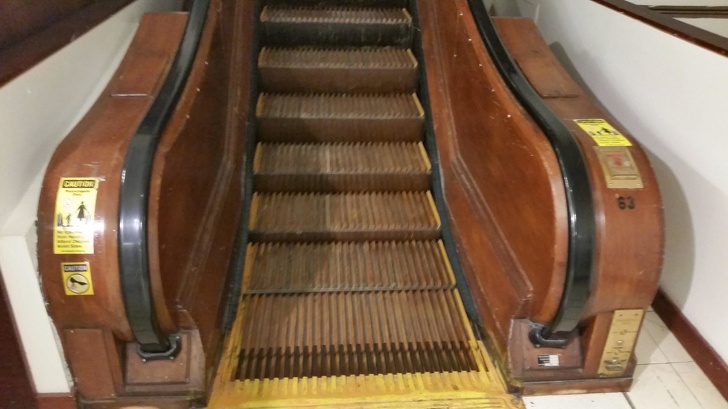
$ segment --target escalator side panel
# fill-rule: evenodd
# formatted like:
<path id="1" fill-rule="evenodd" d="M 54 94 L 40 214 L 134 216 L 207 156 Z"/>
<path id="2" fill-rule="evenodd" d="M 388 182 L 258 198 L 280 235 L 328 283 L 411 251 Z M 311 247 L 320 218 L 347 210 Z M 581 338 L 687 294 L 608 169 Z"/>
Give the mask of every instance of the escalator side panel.
<path id="1" fill-rule="evenodd" d="M 587 118 L 607 118 L 558 64 L 532 22 L 523 20 L 500 21 L 498 25 L 523 72 L 581 146 L 593 191 L 597 230 L 597 262 L 590 288 L 594 297 L 580 301 L 587 305 L 580 326 L 564 349 L 535 345 L 529 336 L 534 322 L 549 323 L 554 317 L 564 292 L 568 231 L 564 183 L 557 160 L 545 135 L 518 103 L 496 71 L 482 42 L 467 1 L 422 3 L 423 38 L 434 118 L 442 161 L 445 192 L 462 261 L 488 333 L 510 384 L 529 394 L 622 391 L 630 387 L 635 366 L 633 351 L 629 351 L 612 373 L 603 372 L 604 353 L 611 347 L 606 341 L 618 309 L 640 318 L 655 292 L 659 273 L 663 240 L 661 205 L 654 176 L 644 153 L 628 134 L 630 156 L 619 156 L 618 161 L 599 160 L 595 141 L 572 120 Z M 640 185 L 607 186 L 605 172 L 634 163 L 644 175 Z M 559 365 L 546 369 L 537 362 L 543 356 L 559 356 Z M 611 182 L 624 183 L 620 173 Z M 643 203 L 638 210 L 631 201 Z"/>
<path id="2" fill-rule="evenodd" d="M 465 263 L 472 265 L 469 270 L 471 286 L 477 292 L 476 301 L 490 312 L 483 314 L 496 333 L 495 341 L 504 351 L 512 317 L 530 317 L 537 321 L 548 321 L 556 311 L 564 280 L 568 230 L 564 188 L 558 164 L 552 149 L 539 130 L 535 127 L 505 86 L 482 45 L 477 43 L 478 34 L 465 1 L 421 3 L 421 19 L 423 26 L 425 55 L 430 58 L 427 65 L 434 119 L 440 151 L 447 200 L 451 207 L 451 217 Z"/>
<path id="3" fill-rule="evenodd" d="M 123 363 L 114 358 L 117 354 L 115 342 L 131 342 L 134 338 L 127 320 L 120 289 L 116 228 L 118 224 L 118 196 L 123 157 L 119 152 L 124 152 L 165 77 L 184 31 L 187 18 L 185 14 L 156 13 L 145 15 L 125 57 L 106 89 L 85 116 L 57 148 L 46 171 L 40 198 L 38 213 L 38 258 L 44 293 L 48 303 L 48 310 L 60 334 L 81 398 L 109 398 L 115 394 L 115 382 L 122 379 Z M 79 178 L 99 178 L 95 209 L 87 208 L 93 230 L 93 252 L 89 254 L 54 254 L 54 229 L 63 229 L 56 213 L 56 205 L 60 179 L 64 177 Z M 94 295 L 71 296 L 66 290 L 68 285 L 61 271 L 61 263 L 88 263 Z M 68 209 L 63 226 L 75 224 L 76 209 Z M 90 365 L 87 356 L 106 357 L 104 364 Z M 70 353 L 80 343 L 89 347 L 83 354 Z M 175 325 L 166 320 L 165 327 L 175 329 Z M 169 317 L 169 313 L 163 312 L 162 317 Z"/>
<path id="4" fill-rule="evenodd" d="M 561 82 L 569 93 L 550 97 L 545 100 L 556 114 L 560 116 L 580 142 L 591 169 L 591 181 L 594 191 L 594 202 L 600 204 L 597 209 L 597 239 L 600 244 L 595 271 L 594 291 L 587 312 L 591 315 L 627 308 L 647 308 L 656 294 L 661 267 L 664 243 L 664 225 L 659 187 L 652 167 L 644 151 L 632 135 L 621 127 L 618 122 L 601 110 L 579 85 L 575 83 L 561 66 L 539 33 L 535 23 L 528 19 L 498 18 L 496 23 L 501 35 L 517 63 L 522 67 L 533 67 L 524 70 L 524 74 L 536 86 L 547 90 L 547 78 L 563 78 Z M 629 140 L 631 146 L 625 147 L 634 163 L 621 163 L 631 172 L 636 169 L 642 184 L 640 188 L 609 187 L 598 154 L 598 147 L 593 139 L 573 121 L 584 118 L 604 118 Z M 620 177 L 626 180 L 638 180 L 631 174 Z M 619 155 L 616 160 L 630 160 Z M 620 207 L 620 197 L 625 205 Z"/>
<path id="5" fill-rule="evenodd" d="M 161 136 L 154 162 L 149 195 L 149 240 L 150 268 L 158 281 L 152 288 L 161 293 L 155 295 L 155 300 L 164 300 L 180 328 L 198 328 L 205 352 L 207 366 L 212 365 L 219 332 L 219 316 L 226 289 L 226 271 L 232 253 L 241 200 L 240 178 L 245 150 L 245 118 L 238 113 L 248 111 L 248 97 L 251 29 L 249 24 L 234 25 L 235 18 L 252 21 L 252 8 L 245 2 L 221 2 L 211 4 L 195 63 L 174 113 Z M 237 47 L 229 47 L 230 41 L 236 41 Z"/>

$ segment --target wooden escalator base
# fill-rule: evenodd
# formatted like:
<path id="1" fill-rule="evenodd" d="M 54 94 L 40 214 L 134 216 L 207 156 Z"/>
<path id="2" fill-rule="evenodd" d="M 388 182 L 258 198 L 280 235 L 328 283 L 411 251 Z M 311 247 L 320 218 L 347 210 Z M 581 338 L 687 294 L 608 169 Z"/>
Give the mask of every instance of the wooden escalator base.
<path id="1" fill-rule="evenodd" d="M 520 401 L 508 395 L 483 346 L 470 327 L 441 238 L 440 218 L 429 190 L 432 167 L 422 143 L 425 113 L 415 93 L 418 63 L 409 48 L 414 32 L 412 17 L 405 8 L 371 8 L 382 1 L 354 1 L 352 7 L 303 8 L 277 1 L 264 7 L 260 23 L 263 47 L 258 59 L 262 91 L 257 103 L 258 144 L 254 157 L 254 193 L 250 207 L 249 238 L 240 301 L 235 322 L 227 338 L 211 396 L 209 408 L 276 407 L 476 407 L 503 408 L 520 407 Z"/>

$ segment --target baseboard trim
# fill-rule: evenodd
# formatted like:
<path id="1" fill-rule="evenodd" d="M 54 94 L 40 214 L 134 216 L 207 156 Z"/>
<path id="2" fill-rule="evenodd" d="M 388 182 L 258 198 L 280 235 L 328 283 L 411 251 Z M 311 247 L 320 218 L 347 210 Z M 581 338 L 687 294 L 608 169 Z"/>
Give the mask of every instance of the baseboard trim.
<path id="1" fill-rule="evenodd" d="M 78 405 L 74 394 L 70 393 L 66 394 L 38 394 L 36 397 L 36 401 L 38 409 L 77 409 Z"/>
<path id="2" fill-rule="evenodd" d="M 672 300 L 660 288 L 652 304 L 654 310 L 684 347 L 696 363 L 703 371 L 726 400 L 728 400 L 728 366 L 682 313 Z"/>

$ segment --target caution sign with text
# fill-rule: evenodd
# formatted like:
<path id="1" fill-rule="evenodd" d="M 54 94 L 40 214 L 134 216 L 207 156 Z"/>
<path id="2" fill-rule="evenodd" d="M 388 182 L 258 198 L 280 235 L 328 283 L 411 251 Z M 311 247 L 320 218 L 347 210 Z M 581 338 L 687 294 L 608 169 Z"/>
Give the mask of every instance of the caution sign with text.
<path id="1" fill-rule="evenodd" d="M 598 146 L 609 147 L 625 147 L 632 146 L 631 142 L 604 119 L 576 119 L 574 120 L 577 125 L 594 139 Z"/>
<path id="2" fill-rule="evenodd" d="M 65 287 L 65 294 L 70 296 L 83 295 L 93 295 L 94 293 L 91 275 L 90 264 L 87 262 L 70 262 L 68 263 L 61 263 L 62 268 L 63 280 Z"/>
<path id="3" fill-rule="evenodd" d="M 99 182 L 99 178 L 61 178 L 59 189 L 56 201 L 54 228 L 54 254 L 94 254 L 94 225 L 93 221 Z"/>

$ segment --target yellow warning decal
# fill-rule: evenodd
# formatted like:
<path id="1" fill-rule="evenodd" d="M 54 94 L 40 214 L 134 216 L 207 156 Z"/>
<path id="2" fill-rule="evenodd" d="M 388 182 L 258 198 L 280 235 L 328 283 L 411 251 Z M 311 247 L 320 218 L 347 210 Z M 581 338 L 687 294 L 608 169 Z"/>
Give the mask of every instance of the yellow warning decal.
<path id="1" fill-rule="evenodd" d="M 598 146 L 615 147 L 632 146 L 631 142 L 604 119 L 575 119 L 574 122 L 582 129 L 594 139 Z"/>
<path id="2" fill-rule="evenodd" d="M 94 293 L 89 262 L 69 262 L 67 263 L 61 263 L 63 277 L 63 281 L 65 286 L 65 294 L 70 296 L 83 295 L 93 295 Z"/>
<path id="3" fill-rule="evenodd" d="M 94 254 L 94 220 L 96 200 L 99 183 L 99 178 L 61 178 L 56 201 L 54 227 L 54 254 Z"/>

